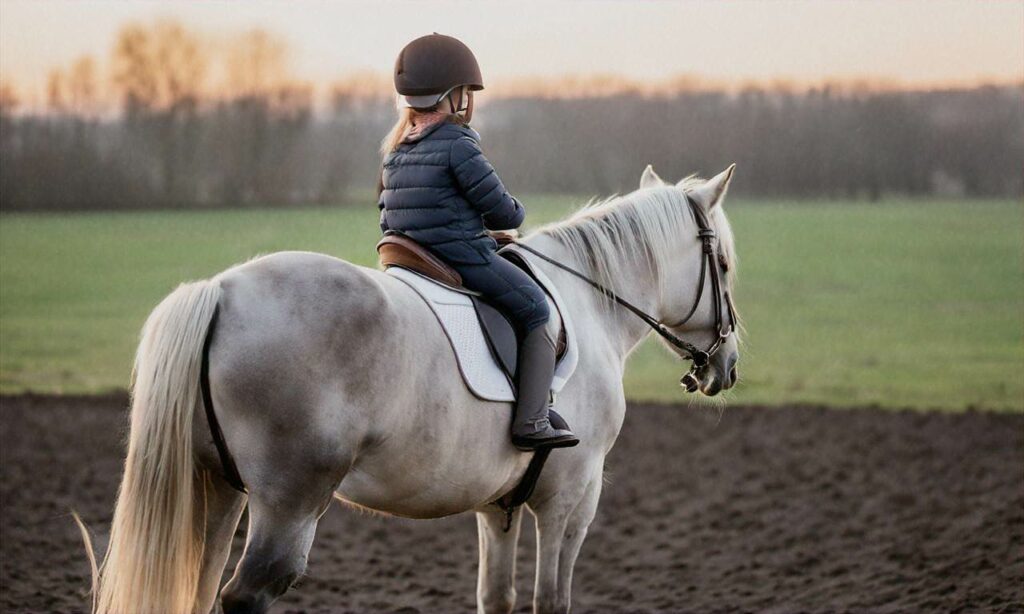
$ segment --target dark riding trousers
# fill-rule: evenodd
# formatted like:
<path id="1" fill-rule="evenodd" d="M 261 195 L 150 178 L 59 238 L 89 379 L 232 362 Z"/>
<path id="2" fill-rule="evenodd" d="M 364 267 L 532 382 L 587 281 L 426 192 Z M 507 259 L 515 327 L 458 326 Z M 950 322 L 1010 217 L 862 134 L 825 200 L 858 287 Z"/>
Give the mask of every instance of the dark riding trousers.
<path id="1" fill-rule="evenodd" d="M 459 265 L 455 267 L 462 277 L 464 287 L 481 293 L 512 320 L 516 326 L 518 334 L 522 337 L 532 330 L 545 325 L 549 318 L 549 307 L 544 293 L 533 279 L 520 268 L 502 257 L 496 257 L 487 265 Z"/>
<path id="2" fill-rule="evenodd" d="M 480 149 L 478 134 L 469 127 L 453 123 L 442 123 L 424 132 L 416 141 L 403 143 L 384 159 L 379 203 L 382 229 L 399 231 L 426 247 L 459 272 L 466 288 L 479 292 L 512 320 L 521 336 L 545 324 L 550 316 L 545 295 L 535 281 L 520 269 L 496 254 L 497 244 L 485 231 L 514 229 L 521 225 L 525 216 L 523 206 L 508 193 L 495 171 Z"/>

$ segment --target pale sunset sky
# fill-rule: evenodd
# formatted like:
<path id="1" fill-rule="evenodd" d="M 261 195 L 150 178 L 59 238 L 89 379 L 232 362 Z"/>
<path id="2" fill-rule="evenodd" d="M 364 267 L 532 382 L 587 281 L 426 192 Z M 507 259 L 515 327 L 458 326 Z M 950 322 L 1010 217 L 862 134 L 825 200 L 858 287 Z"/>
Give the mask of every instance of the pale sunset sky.
<path id="1" fill-rule="evenodd" d="M 118 29 L 127 22 L 171 17 L 212 37 L 228 36 L 256 27 L 275 33 L 290 44 L 292 70 L 297 77 L 324 83 L 358 71 L 389 73 L 397 51 L 412 38 L 433 31 L 454 35 L 473 47 L 491 83 L 530 77 L 608 74 L 645 82 L 692 74 L 716 83 L 785 80 L 802 84 L 863 78 L 915 87 L 1024 80 L 1024 2 L 924 1 L 763 2 L 575 1 L 518 2 L 335 2 L 303 0 L 291 2 L 118 2 L 87 0 L 3 0 L 0 4 L 0 78 L 21 90 L 38 91 L 45 86 L 47 71 L 89 53 L 105 64 Z"/>

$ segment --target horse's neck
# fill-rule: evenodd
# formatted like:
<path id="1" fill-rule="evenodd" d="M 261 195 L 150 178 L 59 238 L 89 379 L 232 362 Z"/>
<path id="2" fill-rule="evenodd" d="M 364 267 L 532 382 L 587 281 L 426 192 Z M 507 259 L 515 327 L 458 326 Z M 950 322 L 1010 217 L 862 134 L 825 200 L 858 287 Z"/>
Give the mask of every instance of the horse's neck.
<path id="1" fill-rule="evenodd" d="M 550 264 L 534 258 L 533 262 L 558 284 L 560 293 L 565 301 L 577 328 L 586 327 L 586 337 L 602 336 L 623 360 L 630 351 L 652 331 L 641 319 L 602 294 L 595 288 Z M 613 289 L 619 296 L 645 312 L 657 316 L 658 281 L 645 266 L 636 263 L 630 266 L 637 270 L 624 270 L 624 279 L 618 280 Z M 568 248 L 550 236 L 539 234 L 531 237 L 527 242 L 533 248 L 561 263 L 591 278 L 595 278 L 585 263 L 577 262 Z"/>

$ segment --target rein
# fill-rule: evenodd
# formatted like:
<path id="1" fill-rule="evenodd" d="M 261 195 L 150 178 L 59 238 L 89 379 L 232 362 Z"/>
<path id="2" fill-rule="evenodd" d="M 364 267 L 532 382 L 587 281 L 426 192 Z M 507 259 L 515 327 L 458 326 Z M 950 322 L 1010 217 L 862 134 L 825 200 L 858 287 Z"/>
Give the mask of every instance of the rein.
<path id="1" fill-rule="evenodd" d="M 610 289 L 580 272 L 519 241 L 512 241 L 516 246 L 534 255 L 548 263 L 582 280 L 607 297 L 628 310 L 642 320 L 670 344 L 686 353 L 688 359 L 692 361 L 691 370 L 680 380 L 692 393 L 696 388 L 695 370 L 707 365 L 711 356 L 735 329 L 735 314 L 731 298 L 726 290 L 723 294 L 721 286 L 721 274 L 714 250 L 715 231 L 711 228 L 704 211 L 686 194 L 686 199 L 692 210 L 699 229 L 698 236 L 703 242 L 699 290 L 690 309 L 684 318 L 675 324 L 667 325 L 621 297 Z M 709 269 L 714 300 L 716 339 L 707 350 L 702 350 L 673 333 L 669 328 L 682 326 L 691 319 L 696 312 L 703 296 Z M 729 323 L 724 328 L 722 305 L 723 301 L 727 308 Z"/>

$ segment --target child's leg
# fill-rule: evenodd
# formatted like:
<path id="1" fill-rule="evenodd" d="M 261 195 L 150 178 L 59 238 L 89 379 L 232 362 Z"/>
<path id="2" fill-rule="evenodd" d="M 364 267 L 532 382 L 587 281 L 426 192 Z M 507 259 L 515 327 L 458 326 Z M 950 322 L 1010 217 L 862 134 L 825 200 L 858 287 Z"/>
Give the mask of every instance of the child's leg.
<path id="1" fill-rule="evenodd" d="M 479 265 L 461 265 L 457 267 L 466 288 L 482 293 L 487 300 L 493 304 L 512 320 L 518 336 L 522 340 L 532 329 L 544 327 L 549 319 L 549 309 L 544 292 L 531 277 L 518 267 L 501 257 L 495 257 L 490 263 Z"/>
<path id="2" fill-rule="evenodd" d="M 544 329 L 549 317 L 549 310 L 544 292 L 525 272 L 502 258 L 496 258 L 491 264 L 458 267 L 465 286 L 481 293 L 514 321 L 520 340 L 517 364 L 517 403 L 512 428 L 512 443 L 522 449 L 529 450 L 544 447 L 566 447 L 579 443 L 571 431 L 552 428 L 548 416 L 548 401 L 555 363 L 555 344 Z"/>

